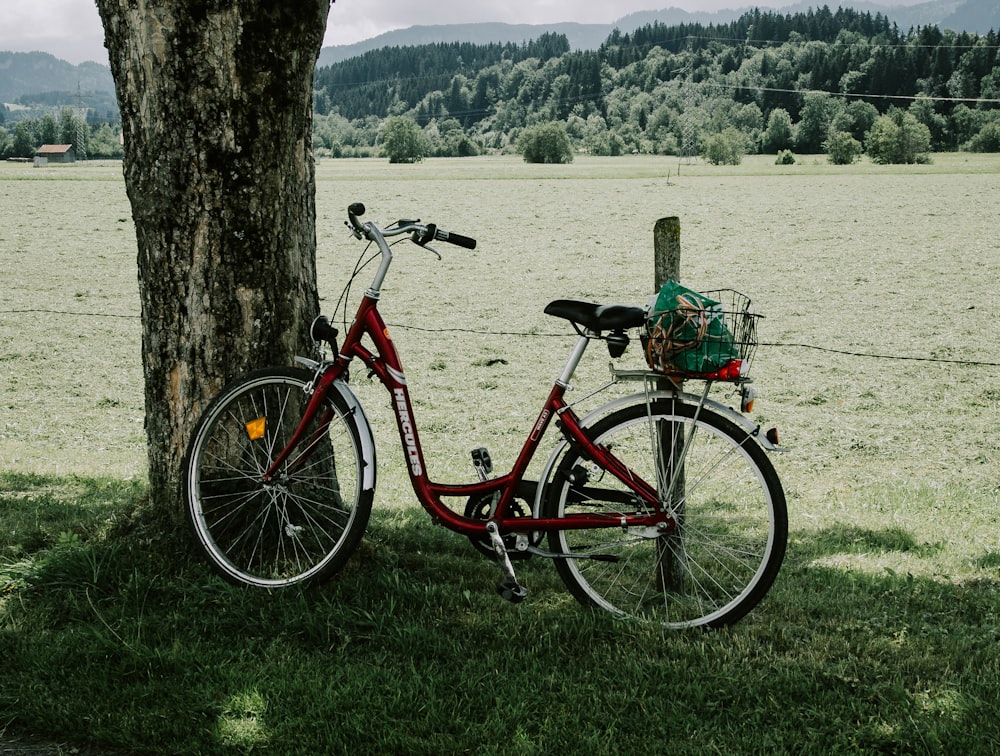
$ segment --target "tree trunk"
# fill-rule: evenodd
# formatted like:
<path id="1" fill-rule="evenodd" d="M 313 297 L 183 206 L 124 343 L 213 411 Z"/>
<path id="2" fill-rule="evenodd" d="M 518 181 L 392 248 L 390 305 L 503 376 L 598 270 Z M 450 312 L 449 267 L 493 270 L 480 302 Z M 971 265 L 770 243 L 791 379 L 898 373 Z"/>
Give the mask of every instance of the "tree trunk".
<path id="1" fill-rule="evenodd" d="M 150 493 L 152 507 L 175 518 L 180 514 L 182 461 L 188 438 L 203 407 L 224 384 L 250 367 L 290 363 L 294 353 L 309 349 L 308 324 L 319 310 L 316 288 L 315 184 L 311 136 L 313 71 L 323 39 L 330 0 L 97 0 L 121 110 L 124 140 L 124 175 L 137 235 Z"/>

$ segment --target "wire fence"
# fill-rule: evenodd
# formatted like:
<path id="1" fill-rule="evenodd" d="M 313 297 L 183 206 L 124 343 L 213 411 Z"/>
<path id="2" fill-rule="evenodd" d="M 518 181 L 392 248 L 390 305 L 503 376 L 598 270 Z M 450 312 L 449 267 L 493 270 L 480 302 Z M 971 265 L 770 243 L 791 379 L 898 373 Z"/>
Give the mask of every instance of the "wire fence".
<path id="1" fill-rule="evenodd" d="M 935 363 L 979 367 L 1000 367 L 1000 362 L 907 355 L 865 352 L 796 342 L 760 342 L 757 347 L 802 349 L 866 359 L 889 361 Z M 405 324 L 386 323 L 390 328 L 436 334 L 455 333 L 473 335 L 531 338 L 576 338 L 572 333 L 550 333 L 534 331 L 509 331 L 467 328 L 430 328 Z M 83 312 L 76 312 L 38 308 L 24 308 L 21 309 L 0 310 L 0 315 L 37 314 L 45 314 L 76 317 L 87 317 L 140 320 L 141 316 L 134 314 Z"/>

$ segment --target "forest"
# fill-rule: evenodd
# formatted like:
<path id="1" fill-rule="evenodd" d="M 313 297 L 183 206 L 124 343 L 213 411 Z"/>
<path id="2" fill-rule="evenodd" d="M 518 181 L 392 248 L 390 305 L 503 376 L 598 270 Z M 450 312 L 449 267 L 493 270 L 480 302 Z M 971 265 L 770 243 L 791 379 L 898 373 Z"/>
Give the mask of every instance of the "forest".
<path id="1" fill-rule="evenodd" d="M 571 51 L 565 37 L 549 33 L 530 43 L 481 46 L 455 43 L 381 49 L 317 70 L 314 131 L 317 153 L 336 157 L 378 154 L 382 127 L 389 118 L 409 118 L 422 130 L 427 155 L 454 156 L 517 150 L 518 136 L 527 128 L 552 121 L 562 125 L 576 151 L 602 155 L 637 153 L 700 155 L 723 134 L 746 152 L 818 154 L 847 139 L 864 146 L 879 118 L 890 114 L 897 125 L 916 127 L 930 151 L 1000 151 L 1000 40 L 996 32 L 978 35 L 924 27 L 903 31 L 880 14 L 824 7 L 793 15 L 756 9 L 727 24 L 647 25 L 630 34 L 615 32 L 595 51 Z"/>
<path id="2" fill-rule="evenodd" d="M 738 162 L 741 155 L 763 152 L 794 161 L 792 154 L 829 154 L 834 162 L 850 162 L 864 150 L 881 162 L 919 162 L 930 152 L 964 150 L 1000 153 L 1000 35 L 995 31 L 980 35 L 925 26 L 904 31 L 881 14 L 825 7 L 793 14 L 755 9 L 726 24 L 649 24 L 629 33 L 613 32 L 597 50 L 572 51 L 565 35 L 549 33 L 527 43 L 447 43 L 383 48 L 315 70 L 313 145 L 318 157 L 361 157 L 385 155 L 388 134 L 398 135 L 402 121 L 410 130 L 404 159 L 523 151 L 525 136 L 541 126 L 557 124 L 570 154 L 617 155 L 647 153 L 706 157 L 712 162 Z M 15 119 L 0 113 L 0 158 L 32 156 L 39 145 L 55 141 L 75 144 L 78 157 L 121 157 L 120 125 L 73 108 L 53 109 L 53 115 Z"/>

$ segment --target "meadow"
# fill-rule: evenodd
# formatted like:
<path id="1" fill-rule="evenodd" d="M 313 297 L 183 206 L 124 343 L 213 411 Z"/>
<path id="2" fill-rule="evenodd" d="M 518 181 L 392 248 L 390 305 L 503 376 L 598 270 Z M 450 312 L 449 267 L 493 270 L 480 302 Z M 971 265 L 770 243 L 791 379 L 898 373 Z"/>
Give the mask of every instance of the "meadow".
<path id="1" fill-rule="evenodd" d="M 0 163 L 0 579 L 0 731 L 48 735 L 73 743 L 137 751 L 365 752 L 763 752 L 991 753 L 999 749 L 1000 640 L 1000 286 L 1000 155 L 947 154 L 921 166 L 829 166 L 821 157 L 782 167 L 763 155 L 726 168 L 655 157 L 579 158 L 569 166 L 532 166 L 508 156 L 393 165 L 377 160 L 324 161 L 317 166 L 318 272 L 323 305 L 330 314 L 362 248 L 342 227 L 347 204 L 362 200 L 379 222 L 415 216 L 480 240 L 475 252 L 440 244 L 443 261 L 413 246 L 400 247 L 380 303 L 403 357 L 432 476 L 446 481 L 471 478 L 468 450 L 487 444 L 499 469 L 512 461 L 574 339 L 563 323 L 541 314 L 546 301 L 562 297 L 641 303 L 653 292 L 652 228 L 661 216 L 681 218 L 681 281 L 694 288 L 737 288 L 765 315 L 753 374 L 761 393 L 754 419 L 779 429 L 788 452 L 773 457 L 788 494 L 790 533 L 786 564 L 771 594 L 741 624 L 726 632 L 671 635 L 592 614 L 574 604 L 546 563 L 526 566 L 527 602 L 511 608 L 492 595 L 495 572 L 462 539 L 431 527 L 409 491 L 384 395 L 357 370 L 354 385 L 371 414 L 380 448 L 376 516 L 357 560 L 330 584 L 312 593 L 266 597 L 223 587 L 185 553 L 164 553 L 158 534 L 129 532 L 128 515 L 143 497 L 145 458 L 134 233 L 119 164 L 44 168 Z M 594 348 L 576 380 L 580 397 L 606 381 L 608 357 Z M 619 363 L 638 368 L 641 353 L 633 346 Z M 364 271 L 352 289 L 355 300 L 369 282 Z"/>

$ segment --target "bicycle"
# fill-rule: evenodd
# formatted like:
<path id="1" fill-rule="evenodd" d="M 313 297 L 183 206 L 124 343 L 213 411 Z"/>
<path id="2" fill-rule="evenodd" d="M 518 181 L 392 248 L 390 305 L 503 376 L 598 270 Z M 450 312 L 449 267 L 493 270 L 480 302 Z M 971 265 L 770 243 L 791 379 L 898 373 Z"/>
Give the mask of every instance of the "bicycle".
<path id="1" fill-rule="evenodd" d="M 503 574 L 496 590 L 515 603 L 528 594 L 517 578 L 512 562 L 531 556 L 551 559 L 568 590 L 580 603 L 674 627 L 730 625 L 740 619 L 765 596 L 780 569 L 787 538 L 786 503 L 780 480 L 765 452 L 777 449 L 777 439 L 737 411 L 709 398 L 710 377 L 700 395 L 688 393 L 657 370 L 613 370 L 612 382 L 640 380 L 644 388 L 580 417 L 563 398 L 590 342 L 604 340 L 612 357 L 621 357 L 630 341 L 627 331 L 645 326 L 646 307 L 556 299 L 543 309 L 546 314 L 569 321 L 578 337 L 509 473 L 494 476 L 488 451 L 472 451 L 477 480 L 453 485 L 429 480 L 406 377 L 394 343 L 378 309 L 382 285 L 394 256 L 389 238 L 400 236 L 439 255 L 430 242 L 444 241 L 474 250 L 477 241 L 416 220 L 400 220 L 385 228 L 361 221 L 364 205 L 351 204 L 346 225 L 355 238 L 375 244 L 379 266 L 340 345 L 338 330 L 321 314 L 310 326 L 312 340 L 331 349 L 317 360 L 297 356 L 297 366 L 258 370 L 226 387 L 206 408 L 193 432 L 185 458 L 184 485 L 187 514 L 201 549 L 221 576 L 239 585 L 273 588 L 320 582 L 340 569 L 358 546 L 370 517 L 376 481 L 376 447 L 366 412 L 348 383 L 348 369 L 356 360 L 388 390 L 412 488 L 421 505 L 436 522 L 466 537 L 497 560 Z M 549 456 L 537 482 L 524 478 L 545 434 L 555 424 L 563 436 Z M 461 514 L 441 501 L 455 496 L 469 501 Z M 746 377 L 738 376 L 746 404 L 753 398 Z M 360 257 L 345 292 L 364 266 Z"/>

